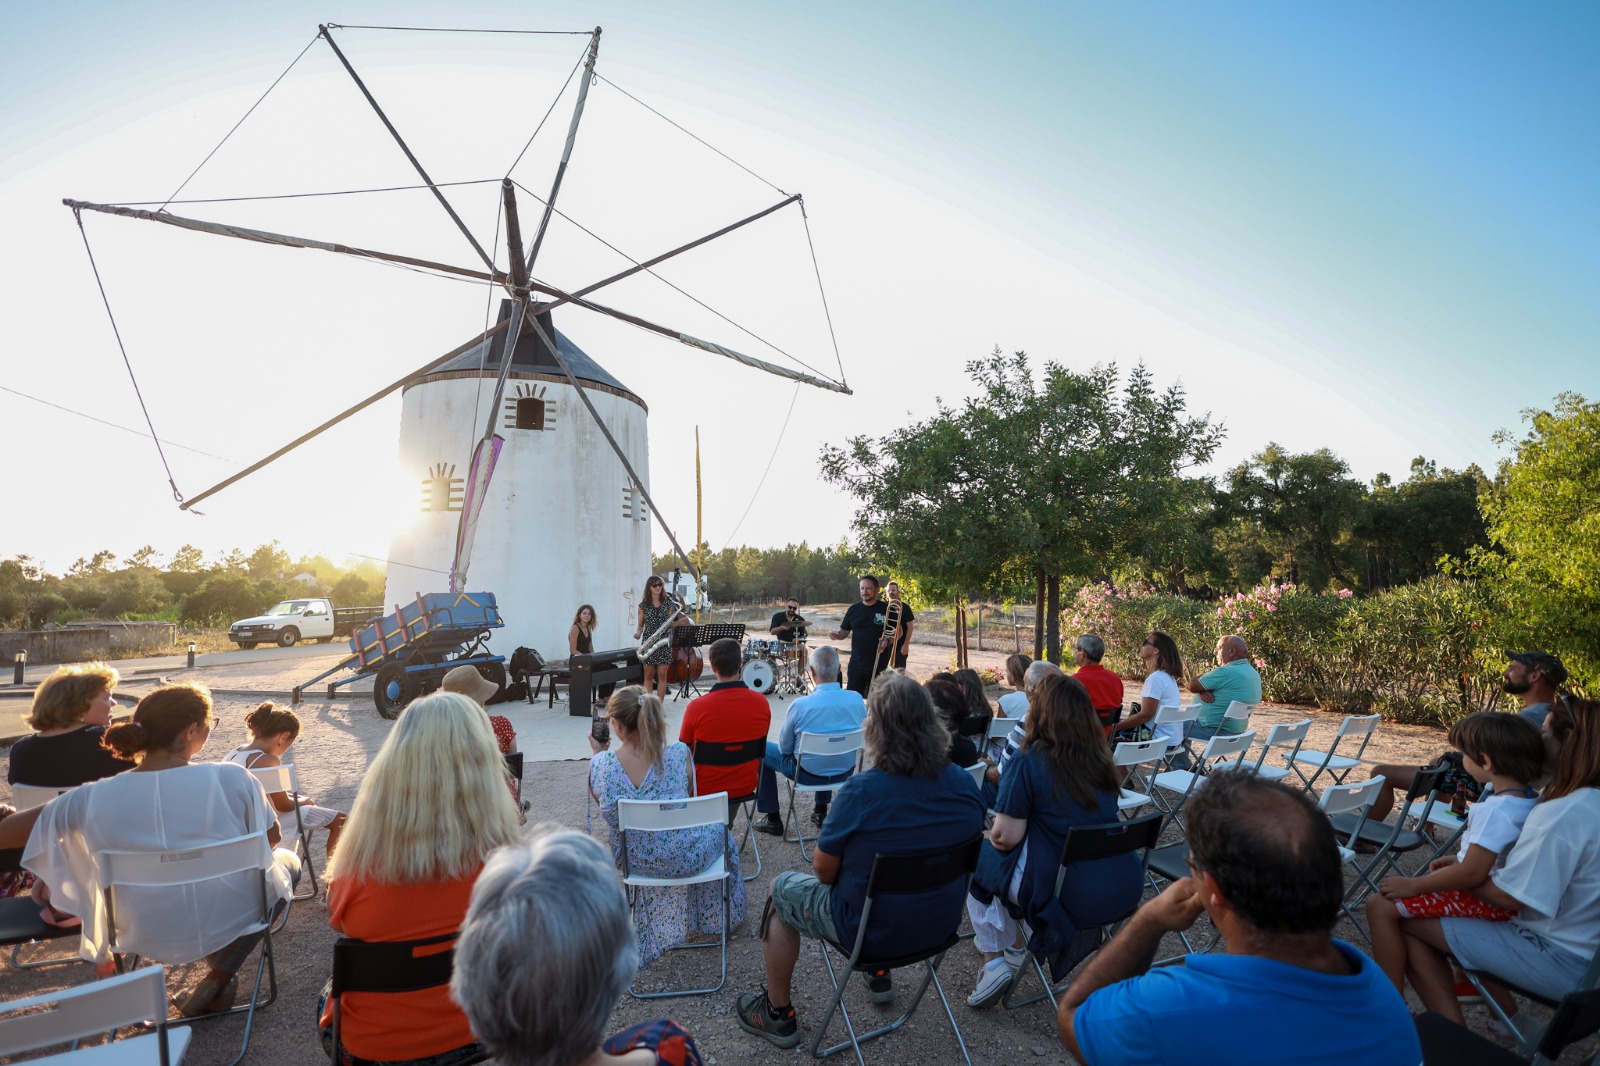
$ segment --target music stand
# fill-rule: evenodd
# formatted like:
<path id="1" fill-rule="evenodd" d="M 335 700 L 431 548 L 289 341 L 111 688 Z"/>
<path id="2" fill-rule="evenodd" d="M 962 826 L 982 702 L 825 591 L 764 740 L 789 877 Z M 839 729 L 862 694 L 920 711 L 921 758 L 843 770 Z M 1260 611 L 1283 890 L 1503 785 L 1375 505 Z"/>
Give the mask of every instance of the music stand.
<path id="1" fill-rule="evenodd" d="M 670 647 L 674 648 L 706 646 L 719 639 L 727 638 L 742 641 L 747 627 L 742 623 L 709 623 L 704 625 L 678 626 L 672 630 Z M 686 699 L 692 690 L 697 697 L 701 693 L 693 679 L 685 678 L 678 688 L 677 698 Z"/>

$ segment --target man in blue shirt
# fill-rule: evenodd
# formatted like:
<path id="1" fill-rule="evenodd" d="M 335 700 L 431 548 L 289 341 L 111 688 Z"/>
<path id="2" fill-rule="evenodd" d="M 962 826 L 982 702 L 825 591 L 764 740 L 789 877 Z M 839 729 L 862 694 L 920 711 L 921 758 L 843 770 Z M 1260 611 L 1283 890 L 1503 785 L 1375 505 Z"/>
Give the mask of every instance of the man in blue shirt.
<path id="1" fill-rule="evenodd" d="M 1416 1066 L 1422 1057 L 1408 1007 L 1380 969 L 1362 953 L 1331 936 L 1343 893 L 1342 867 L 1330 821 L 1304 793 L 1244 772 L 1214 774 L 1186 805 L 1190 872 L 1136 912 L 1114 939 L 1095 956 L 1062 997 L 1057 1017 L 1064 1045 L 1089 1066 L 1182 1063 L 1186 1066 L 1229 1066 L 1289 1062 L 1302 1066 Z M 1223 953 L 1189 956 L 1184 966 L 1149 969 L 1163 935 L 1187 929 L 1205 911 L 1228 945 Z"/>
<path id="2" fill-rule="evenodd" d="M 874 766 L 848 780 L 818 838 L 811 874 L 786 871 L 774 879 L 762 928 L 766 991 L 740 996 L 736 1014 L 741 1028 L 781 1048 L 795 1047 L 801 1038 L 791 996 L 792 975 L 803 937 L 830 940 L 849 949 L 857 938 L 869 878 L 876 856 L 953 848 L 974 840 L 983 832 L 984 810 L 970 773 L 951 765 L 946 754 L 949 740 L 925 688 L 896 671 L 881 677 L 874 685 L 864 738 Z M 898 957 L 934 948 L 954 933 L 964 913 L 965 879 L 917 893 L 898 894 L 873 910 L 862 952 L 868 958 Z M 895 993 L 887 970 L 865 975 L 874 1002 L 892 1002 Z"/>
<path id="3" fill-rule="evenodd" d="M 793 702 L 782 725 L 778 744 L 768 743 L 759 781 L 756 805 L 758 816 L 752 826 L 759 832 L 781 836 L 785 830 L 779 810 L 777 774 L 808 784 L 820 784 L 847 780 L 855 766 L 855 754 L 807 756 L 803 767 L 797 765 L 796 749 L 800 733 L 834 734 L 851 733 L 861 728 L 867 710 L 861 695 L 843 688 L 837 681 L 839 666 L 838 650 L 824 645 L 811 653 L 809 666 L 815 691 Z M 819 792 L 814 795 L 813 822 L 820 824 L 827 814 L 832 792 Z"/>
<path id="4" fill-rule="evenodd" d="M 1235 734 L 1243 732 L 1248 724 L 1244 718 L 1224 723 L 1224 717 L 1232 702 L 1257 705 L 1262 699 L 1261 676 L 1250 661 L 1246 642 L 1242 636 L 1235 634 L 1219 638 L 1215 653 L 1218 666 L 1202 676 L 1190 678 L 1189 688 L 1205 706 L 1188 735 L 1195 739 L 1209 739 L 1218 733 Z"/>

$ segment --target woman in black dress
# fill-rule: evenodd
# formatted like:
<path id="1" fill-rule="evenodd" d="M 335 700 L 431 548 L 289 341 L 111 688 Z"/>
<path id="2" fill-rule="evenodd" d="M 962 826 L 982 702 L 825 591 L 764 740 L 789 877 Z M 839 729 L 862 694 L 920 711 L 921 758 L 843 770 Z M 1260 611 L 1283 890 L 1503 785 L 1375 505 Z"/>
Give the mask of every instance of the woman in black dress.
<path id="1" fill-rule="evenodd" d="M 645 583 L 644 597 L 638 609 L 638 622 L 634 636 L 634 640 L 643 640 L 656 634 L 661 627 L 678 612 L 677 604 L 666 596 L 663 578 L 652 574 Z M 667 697 L 668 681 L 668 667 L 671 662 L 672 653 L 669 641 L 663 636 L 658 647 L 642 661 L 644 669 L 644 687 L 664 701 Z"/>
<path id="2" fill-rule="evenodd" d="M 585 603 L 577 611 L 569 631 L 569 658 L 581 654 L 593 654 L 593 635 L 597 622 L 595 611 L 591 605 Z M 614 687 L 614 683 L 607 683 L 598 687 L 596 695 L 599 700 L 609 699 Z"/>

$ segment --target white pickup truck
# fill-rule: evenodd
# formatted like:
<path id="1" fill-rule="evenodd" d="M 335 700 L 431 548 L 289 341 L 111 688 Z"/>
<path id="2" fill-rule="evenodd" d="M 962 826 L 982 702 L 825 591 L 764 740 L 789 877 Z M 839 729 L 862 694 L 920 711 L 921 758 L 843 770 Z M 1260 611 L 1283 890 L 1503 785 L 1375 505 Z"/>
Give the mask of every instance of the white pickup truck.
<path id="1" fill-rule="evenodd" d="M 322 643 L 328 643 L 338 636 L 346 636 L 356 627 L 384 612 L 381 607 L 350 608 L 335 608 L 329 599 L 310 597 L 281 601 L 259 616 L 236 621 L 230 626 L 229 639 L 243 649 L 251 649 L 262 643 L 274 643 L 282 647 L 291 647 L 301 640 L 314 639 Z"/>

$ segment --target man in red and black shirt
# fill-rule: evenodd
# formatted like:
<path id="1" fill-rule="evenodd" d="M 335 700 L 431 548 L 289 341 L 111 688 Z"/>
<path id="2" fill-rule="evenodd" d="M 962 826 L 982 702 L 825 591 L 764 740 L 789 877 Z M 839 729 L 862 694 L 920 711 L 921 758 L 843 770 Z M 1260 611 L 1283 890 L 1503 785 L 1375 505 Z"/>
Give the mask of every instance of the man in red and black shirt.
<path id="1" fill-rule="evenodd" d="M 766 696 L 749 688 L 742 680 L 742 652 L 739 642 L 724 637 L 712 643 L 708 651 L 708 659 L 717 680 L 708 692 L 689 702 L 680 725 L 679 740 L 693 749 L 696 741 L 732 743 L 767 737 L 772 713 Z M 696 767 L 696 794 L 703 795 L 724 791 L 734 798 L 756 792 L 760 761 L 756 760 L 742 766 L 726 767 Z"/>
<path id="2" fill-rule="evenodd" d="M 1105 650 L 1104 640 L 1095 634 L 1083 634 L 1074 644 L 1073 659 L 1078 669 L 1073 675 L 1085 688 L 1106 732 L 1108 738 L 1121 710 L 1125 684 L 1120 676 L 1101 665 Z"/>

